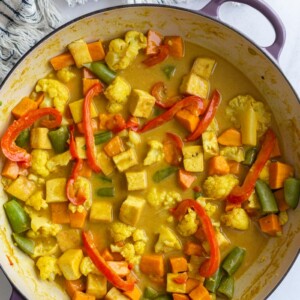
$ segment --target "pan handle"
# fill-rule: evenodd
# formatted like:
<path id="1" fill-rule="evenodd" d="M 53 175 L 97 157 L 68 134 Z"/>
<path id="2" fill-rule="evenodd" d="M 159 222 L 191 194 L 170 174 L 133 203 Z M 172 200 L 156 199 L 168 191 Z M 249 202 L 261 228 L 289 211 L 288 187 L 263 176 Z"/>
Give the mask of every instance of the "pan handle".
<path id="1" fill-rule="evenodd" d="M 246 4 L 252 7 L 257 10 L 265 16 L 269 21 L 272 25 L 275 31 L 276 36 L 274 41 L 272 45 L 265 47 L 261 47 L 264 49 L 278 61 L 281 52 L 284 46 L 285 42 L 286 33 L 285 32 L 285 28 L 280 18 L 277 13 L 262 0 L 212 0 L 199 11 L 204 14 L 219 20 L 219 10 L 222 4 L 228 2 L 234 2 Z"/>

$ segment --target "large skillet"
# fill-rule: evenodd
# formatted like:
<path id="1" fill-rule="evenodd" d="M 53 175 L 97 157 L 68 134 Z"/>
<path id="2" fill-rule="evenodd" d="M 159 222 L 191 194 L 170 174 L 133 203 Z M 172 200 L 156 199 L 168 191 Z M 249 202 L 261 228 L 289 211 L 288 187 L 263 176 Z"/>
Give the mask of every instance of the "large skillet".
<path id="1" fill-rule="evenodd" d="M 11 120 L 10 111 L 23 96 L 29 94 L 35 82 L 50 71 L 48 59 L 62 52 L 65 46 L 72 41 L 81 38 L 90 41 L 97 39 L 108 40 L 121 35 L 126 31 L 132 29 L 145 31 L 151 27 L 161 31 L 167 35 L 182 35 L 184 39 L 205 47 L 225 58 L 243 72 L 255 85 L 267 101 L 272 110 L 277 123 L 282 140 L 287 162 L 295 167 L 297 176 L 300 176 L 300 104 L 296 94 L 287 80 L 278 67 L 277 60 L 284 43 L 285 35 L 283 27 L 276 14 L 261 0 L 238 0 L 234 2 L 245 3 L 261 12 L 272 24 L 276 33 L 276 38 L 273 44 L 265 49 L 259 47 L 235 30 L 219 21 L 218 10 L 223 3 L 230 0 L 213 0 L 198 12 L 173 7 L 149 5 L 123 6 L 97 11 L 68 23 L 45 38 L 26 54 L 10 73 L 1 86 L 0 97 L 2 104 L 0 116 L 0 136 Z M 279 238 L 271 238 L 266 247 L 257 260 L 237 282 L 238 288 L 235 292 L 235 299 L 265 299 L 280 282 L 290 267 L 298 253 L 300 242 L 300 209 L 296 210 L 289 214 L 290 219 L 284 230 L 283 236 Z M 18 290 L 28 299 L 68 299 L 63 291 L 56 285 L 39 280 L 34 271 L 34 264 L 32 260 L 12 245 L 10 227 L 7 221 L 2 207 L 7 198 L 4 191 L 0 188 L 0 264 L 14 287 L 11 299 L 23 299 Z"/>

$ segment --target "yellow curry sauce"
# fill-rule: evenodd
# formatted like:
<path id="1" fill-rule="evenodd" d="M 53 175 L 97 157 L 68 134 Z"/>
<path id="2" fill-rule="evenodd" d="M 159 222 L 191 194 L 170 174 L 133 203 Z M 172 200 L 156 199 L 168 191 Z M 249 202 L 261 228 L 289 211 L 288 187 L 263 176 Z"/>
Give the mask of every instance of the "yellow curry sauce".
<path id="1" fill-rule="evenodd" d="M 89 48 L 83 40 L 73 42 L 69 49 L 72 53 L 71 62 L 47 75 L 44 82 L 32 83 L 34 90 L 29 99 L 37 102 L 42 93 L 44 99 L 35 109 L 53 107 L 61 112 L 68 137 L 66 148 L 58 154 L 53 147 L 53 142 L 41 122 L 36 121 L 31 128 L 29 145 L 25 146 L 26 151 L 31 154 L 31 167 L 22 165 L 22 161 L 10 159 L 18 174 L 9 171 L 7 160 L 2 173 L 2 182 L 8 194 L 8 203 L 13 199 L 23 207 L 31 225 L 23 230 L 14 226 L 9 215 L 14 208 L 4 207 L 13 229 L 15 243 L 35 260 L 41 279 L 60 282 L 72 299 L 172 299 L 176 300 L 229 298 L 233 297 L 233 279 L 242 275 L 263 250 L 268 238 L 282 234 L 282 227 L 288 220 L 287 210 L 296 204 L 279 195 L 296 198 L 298 194 L 291 196 L 286 185 L 298 186 L 298 180 L 294 178 L 293 168 L 282 161 L 280 153 L 267 157 L 265 166 L 256 177 L 263 186 L 262 196 L 257 185 L 251 192 L 251 199 L 226 209 L 228 202 L 227 198 L 236 185 L 242 185 L 259 154 L 264 136 L 269 128 L 276 130 L 269 110 L 258 91 L 248 79 L 224 59 L 200 46 L 184 41 L 184 56 L 180 57 L 172 56 L 172 44 L 165 43 L 169 56 L 150 67 L 144 63 L 148 56 L 144 53 L 151 36 L 131 31 L 132 36 L 122 37 L 112 46 L 110 41 L 104 42 L 105 56 L 101 60 L 113 77 L 109 83 L 102 82 L 103 92 L 92 99 L 97 111 L 92 116 L 97 127 L 94 134 L 112 131 L 110 138 L 95 147 L 97 162 L 104 171 L 99 173 L 91 172 L 90 160 L 86 156 L 85 133 L 80 132 L 78 116 L 82 119 L 83 109 L 78 106 L 72 110 L 72 104 L 84 98 L 83 89 L 84 73 L 98 81 L 91 64 L 96 63 L 88 54 Z M 153 86 L 159 82 L 163 82 L 166 94 L 163 98 L 178 96 L 177 103 L 190 95 L 199 96 L 199 89 L 189 83 L 185 84 L 183 78 L 192 74 L 210 86 L 205 96 L 201 95 L 207 107 L 215 88 L 220 92 L 222 99 L 216 114 L 202 135 L 194 141 L 185 143 L 185 139 L 190 133 L 177 117 L 147 132 L 139 132 L 146 123 L 169 110 L 154 104 Z M 204 208 L 214 231 L 220 254 L 219 266 L 221 270 L 227 254 L 238 247 L 245 257 L 228 271 L 225 266 L 218 286 L 212 287 L 209 279 L 199 275 L 199 268 L 210 255 L 209 245 L 201 224 L 202 220 L 192 209 L 179 221 L 174 218 L 172 211 L 183 199 L 193 199 Z M 81 235 L 83 231 L 90 233 L 101 256 L 106 251 L 105 259 L 124 262 L 127 276 L 121 275 L 124 280 L 132 275 L 137 279 L 134 292 L 114 288 L 109 276 L 105 278 L 92 262 L 83 244 Z M 68 148 L 71 142 L 70 124 L 74 124 L 77 153 L 89 171 L 75 178 L 74 195 L 82 194 L 86 202 L 79 206 L 69 204 L 65 187 L 75 164 L 80 159 L 72 157 Z M 155 181 L 153 177 L 156 172 L 170 167 L 164 147 L 167 131 L 183 139 L 183 147 L 180 151 L 180 161 L 166 178 Z M 146 255 L 156 255 L 162 257 L 165 268 L 163 275 L 151 274 L 139 265 Z M 242 135 L 246 130 L 251 144 L 241 142 L 239 146 L 226 145 L 218 139 L 227 129 L 234 129 L 235 134 Z M 119 114 L 127 121 L 133 115 L 138 127 L 115 131 L 103 121 Z M 82 226 L 71 226 L 69 216 L 65 220 L 55 217 L 55 202 L 65 207 L 65 215 L 86 212 L 86 218 Z M 128 151 L 135 151 L 137 162 L 121 171 L 117 156 Z M 193 74 L 193 66 L 198 59 L 207 68 L 207 58 L 213 65 L 210 75 Z M 276 231 L 267 231 L 258 220 L 271 215 L 278 222 Z M 180 257 L 188 263 L 179 273 L 173 271 L 169 263 L 171 257 Z M 221 173 L 211 170 L 211 160 L 219 156 L 227 167 Z M 201 155 L 197 159 L 196 164 L 203 164 L 203 170 L 194 169 L 196 158 L 188 153 L 191 145 L 200 146 Z M 184 170 L 191 181 L 185 190 L 178 180 L 179 170 Z M 129 107 L 134 100 L 143 107 L 143 101 L 152 102 L 149 111 Z M 159 47 L 169 38 L 161 35 L 155 51 L 150 57 L 160 56 Z M 108 150 L 107 146 L 116 136 L 121 145 L 118 149 Z M 250 163 L 246 163 L 247 150 L 256 150 L 256 156 Z M 188 253 L 186 245 L 190 243 L 199 248 L 195 253 Z M 275 194 L 272 204 L 264 202 L 266 193 Z M 109 196 L 99 196 L 99 189 L 108 188 Z M 67 100 L 60 102 L 67 90 L 69 95 Z M 107 95 L 110 87 L 116 88 L 116 92 Z M 203 122 L 205 109 L 197 118 Z M 19 119 L 24 116 L 21 109 L 20 115 L 12 114 Z M 225 281 L 230 277 L 232 286 Z M 167 73 L 166 68 L 171 68 L 172 73 Z M 187 168 L 189 158 L 193 163 Z M 108 103 L 118 105 L 109 108 Z M 292 178 L 292 184 L 285 181 Z M 47 184 L 54 179 L 54 185 Z M 108 151 L 118 151 L 115 155 Z"/>

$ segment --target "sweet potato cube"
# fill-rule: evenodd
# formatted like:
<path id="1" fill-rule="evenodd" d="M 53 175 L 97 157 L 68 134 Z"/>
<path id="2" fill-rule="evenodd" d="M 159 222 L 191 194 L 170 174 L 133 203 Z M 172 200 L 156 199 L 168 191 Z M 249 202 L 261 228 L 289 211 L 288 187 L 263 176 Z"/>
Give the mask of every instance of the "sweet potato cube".
<path id="1" fill-rule="evenodd" d="M 176 273 L 183 272 L 187 271 L 188 267 L 187 261 L 185 257 L 181 256 L 179 257 L 170 257 L 170 262 L 172 273 Z"/>
<path id="2" fill-rule="evenodd" d="M 127 291 L 122 294 L 126 295 L 129 299 L 134 300 L 140 300 L 142 295 L 142 293 L 140 289 L 139 289 L 137 285 L 135 285 L 133 290 L 131 291 Z"/>
<path id="3" fill-rule="evenodd" d="M 29 111 L 37 109 L 38 105 L 38 102 L 35 101 L 28 97 L 24 97 L 13 109 L 12 112 L 13 116 L 17 119 L 24 115 Z"/>
<path id="4" fill-rule="evenodd" d="M 115 136 L 105 145 L 103 149 L 109 157 L 112 157 L 121 153 L 125 151 L 125 149 L 124 144 L 122 140 L 119 136 Z"/>
<path id="5" fill-rule="evenodd" d="M 105 58 L 105 54 L 103 46 L 101 41 L 97 41 L 95 42 L 89 43 L 87 44 L 90 55 L 93 61 L 97 61 L 102 60 Z"/>
<path id="6" fill-rule="evenodd" d="M 164 276 L 165 272 L 164 262 L 163 255 L 153 254 L 146 254 L 148 255 L 143 255 L 140 262 L 140 268 L 141 272 L 147 275 L 152 275 L 161 277 Z"/>
<path id="7" fill-rule="evenodd" d="M 67 202 L 63 202 L 61 203 L 51 203 L 50 205 L 51 215 L 51 219 L 53 223 L 58 224 L 69 224 L 70 222 L 70 215 L 69 217 L 70 212 L 68 208 L 68 204 Z"/>
<path id="8" fill-rule="evenodd" d="M 190 132 L 193 132 L 196 128 L 199 122 L 199 118 L 195 115 L 190 112 L 190 111 L 186 109 L 182 109 L 176 113 L 175 117 L 178 122 L 186 129 Z"/>
<path id="9" fill-rule="evenodd" d="M 193 300 L 211 300 L 210 294 L 209 293 L 207 289 L 201 284 L 199 285 L 189 293 L 189 297 Z"/>
<path id="10" fill-rule="evenodd" d="M 96 300 L 96 297 L 92 295 L 90 295 L 80 291 L 75 291 L 75 293 L 73 295 L 72 300 Z"/>

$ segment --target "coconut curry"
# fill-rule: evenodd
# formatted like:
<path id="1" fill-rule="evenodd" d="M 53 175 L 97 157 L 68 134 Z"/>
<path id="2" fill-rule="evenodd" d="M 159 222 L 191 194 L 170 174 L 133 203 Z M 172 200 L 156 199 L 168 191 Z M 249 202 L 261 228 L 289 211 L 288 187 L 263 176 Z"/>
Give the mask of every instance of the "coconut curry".
<path id="1" fill-rule="evenodd" d="M 8 196 L 4 208 L 12 230 L 12 239 L 15 245 L 34 260 L 37 273 L 42 280 L 56 281 L 73 300 L 95 299 L 161 299 L 188 300 L 234 298 L 234 280 L 242 275 L 261 252 L 269 239 L 284 234 L 284 226 L 288 221 L 288 211 L 297 207 L 300 191 L 300 181 L 294 177 L 294 168 L 284 162 L 270 111 L 258 92 L 244 75 L 219 56 L 193 44 L 184 41 L 178 36 L 168 36 L 151 29 L 146 33 L 128 31 L 125 35 L 107 42 L 77 40 L 68 45 L 65 52 L 50 59 L 52 72 L 32 84 L 33 92 L 24 96 L 11 112 L 14 119 L 0 141 L 5 160 L 2 175 L 2 183 Z"/>

